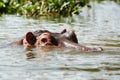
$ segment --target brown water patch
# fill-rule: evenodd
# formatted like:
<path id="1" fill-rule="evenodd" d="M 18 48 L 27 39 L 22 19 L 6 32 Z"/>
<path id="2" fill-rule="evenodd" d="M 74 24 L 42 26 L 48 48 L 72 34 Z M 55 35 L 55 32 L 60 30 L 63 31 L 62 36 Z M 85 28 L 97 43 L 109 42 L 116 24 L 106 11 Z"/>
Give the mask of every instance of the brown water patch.
<path id="1" fill-rule="evenodd" d="M 116 40 L 104 39 L 99 39 L 99 41 L 110 42 L 120 42 L 120 40 Z"/>
<path id="2" fill-rule="evenodd" d="M 120 64 L 118 63 L 114 63 L 104 62 L 100 63 L 102 64 L 109 65 L 120 66 Z"/>
<path id="3" fill-rule="evenodd" d="M 97 68 L 82 68 L 70 67 L 61 67 L 58 69 L 63 70 L 69 70 L 78 71 L 82 71 L 95 72 L 99 72 L 101 70 Z"/>
<path id="4" fill-rule="evenodd" d="M 120 67 L 110 67 L 107 66 L 103 67 L 105 70 L 110 71 L 116 71 L 120 70 Z"/>

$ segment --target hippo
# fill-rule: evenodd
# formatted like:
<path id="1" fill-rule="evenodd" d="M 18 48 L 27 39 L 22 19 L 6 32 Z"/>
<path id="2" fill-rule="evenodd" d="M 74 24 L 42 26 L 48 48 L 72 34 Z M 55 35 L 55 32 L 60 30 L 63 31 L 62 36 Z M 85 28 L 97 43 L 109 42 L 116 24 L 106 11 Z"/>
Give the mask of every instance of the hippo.
<path id="1" fill-rule="evenodd" d="M 79 44 L 78 41 L 77 37 L 74 31 L 72 30 L 68 32 L 65 28 L 64 30 L 63 30 L 59 33 L 49 32 L 51 31 L 45 30 L 38 30 L 34 32 L 27 32 L 25 36 L 25 37 L 18 41 L 17 40 L 17 44 L 22 45 L 23 45 L 24 48 L 28 50 L 28 49 L 35 48 L 47 47 L 51 48 L 49 47 L 56 48 L 61 48 L 74 49 L 82 51 L 103 51 L 103 49 L 101 47 L 97 48 L 90 48 Z"/>
<path id="2" fill-rule="evenodd" d="M 47 30 L 39 30 L 32 32 L 27 32 L 25 36 L 21 39 L 19 41 L 13 42 L 19 45 L 23 45 L 25 49 L 26 49 L 34 48 L 35 46 L 35 42 L 38 40 L 36 38 L 41 35 L 41 34 L 46 32 L 47 33 L 48 33 L 54 37 L 51 37 L 55 40 L 54 41 L 59 39 L 64 36 L 65 38 L 76 43 L 78 43 L 78 41 L 75 33 L 72 33 L 68 34 L 66 30 L 66 29 L 63 30 L 59 33 L 54 33 Z"/>

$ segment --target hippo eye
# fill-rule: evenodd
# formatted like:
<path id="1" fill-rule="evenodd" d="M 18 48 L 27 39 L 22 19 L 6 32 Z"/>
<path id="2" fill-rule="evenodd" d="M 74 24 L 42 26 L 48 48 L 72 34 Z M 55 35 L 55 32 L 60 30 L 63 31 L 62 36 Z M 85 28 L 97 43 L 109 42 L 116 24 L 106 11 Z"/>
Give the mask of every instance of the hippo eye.
<path id="1" fill-rule="evenodd" d="M 48 39 L 44 38 L 40 40 L 44 43 L 48 41 L 46 40 Z"/>

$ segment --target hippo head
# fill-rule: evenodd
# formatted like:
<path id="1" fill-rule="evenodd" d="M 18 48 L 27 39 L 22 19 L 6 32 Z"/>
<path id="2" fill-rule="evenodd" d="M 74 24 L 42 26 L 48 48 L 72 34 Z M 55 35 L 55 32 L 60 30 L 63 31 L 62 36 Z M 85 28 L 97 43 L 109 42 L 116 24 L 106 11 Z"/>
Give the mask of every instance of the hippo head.
<path id="1" fill-rule="evenodd" d="M 23 39 L 23 44 L 24 48 L 27 48 L 25 49 L 33 47 L 34 45 L 34 47 L 38 47 L 51 46 L 58 46 L 58 40 L 54 38 L 51 34 L 52 33 L 46 32 L 42 33 L 41 35 L 36 37 L 32 32 L 28 32 L 26 35 L 25 39 Z"/>

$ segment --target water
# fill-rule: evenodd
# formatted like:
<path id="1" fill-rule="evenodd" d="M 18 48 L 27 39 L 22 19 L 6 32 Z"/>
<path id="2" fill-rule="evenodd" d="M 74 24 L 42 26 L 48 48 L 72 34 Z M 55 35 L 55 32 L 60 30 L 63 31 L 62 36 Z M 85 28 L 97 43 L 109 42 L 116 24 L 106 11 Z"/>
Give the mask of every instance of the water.
<path id="1" fill-rule="evenodd" d="M 73 18 L 67 17 L 69 18 L 50 18 L 42 17 L 38 20 L 30 19 L 13 15 L 4 15 L 0 17 L 0 70 L 0 80 L 120 80 L 120 27 L 120 5 L 110 1 L 106 2 L 103 2 L 99 4 L 95 2 L 93 3 L 89 3 L 93 6 L 90 10 L 86 7 L 83 8 L 79 16 L 74 15 Z M 53 32 L 59 32 L 65 28 L 69 30 L 73 29 L 76 33 L 80 44 L 85 45 L 91 47 L 102 47 L 104 48 L 104 52 L 91 52 L 69 51 L 54 51 L 38 53 L 36 54 L 36 58 L 31 59 L 27 59 L 26 54 L 29 53 L 22 48 L 22 47 L 15 45 L 7 45 L 10 43 L 19 39 L 29 31 L 34 31 L 40 29 L 46 29 Z"/>

